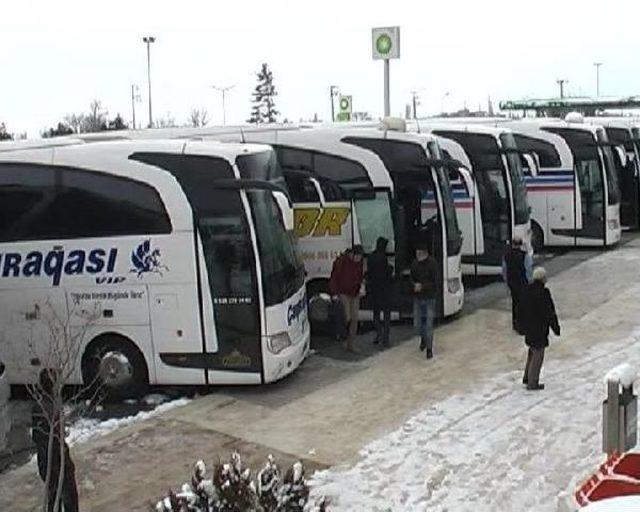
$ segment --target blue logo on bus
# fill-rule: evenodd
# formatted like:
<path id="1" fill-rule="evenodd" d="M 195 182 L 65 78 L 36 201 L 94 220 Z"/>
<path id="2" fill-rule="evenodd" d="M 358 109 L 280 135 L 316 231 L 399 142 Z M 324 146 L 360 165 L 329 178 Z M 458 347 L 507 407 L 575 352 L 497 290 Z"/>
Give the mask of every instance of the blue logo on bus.
<path id="1" fill-rule="evenodd" d="M 148 238 L 138 246 L 131 254 L 131 259 L 133 266 L 130 272 L 135 272 L 139 278 L 148 273 L 156 273 L 162 276 L 163 272 L 169 269 L 161 263 L 161 253 L 159 249 L 152 249 L 150 240 Z"/>
<path id="2" fill-rule="evenodd" d="M 301 313 L 305 311 L 306 305 L 306 293 L 297 303 L 289 305 L 287 313 L 287 318 L 288 326 L 291 326 L 294 321 L 299 317 Z"/>
<path id="3" fill-rule="evenodd" d="M 37 251 L 31 251 L 26 254 L 9 252 L 0 255 L 1 278 L 21 277 L 34 278 L 44 275 L 50 278 L 53 286 L 59 286 L 63 276 L 77 276 L 85 274 L 114 274 L 118 252 L 116 248 L 107 249 L 97 248 L 87 251 L 81 249 L 66 251 L 62 248 L 55 248 L 47 252 Z"/>

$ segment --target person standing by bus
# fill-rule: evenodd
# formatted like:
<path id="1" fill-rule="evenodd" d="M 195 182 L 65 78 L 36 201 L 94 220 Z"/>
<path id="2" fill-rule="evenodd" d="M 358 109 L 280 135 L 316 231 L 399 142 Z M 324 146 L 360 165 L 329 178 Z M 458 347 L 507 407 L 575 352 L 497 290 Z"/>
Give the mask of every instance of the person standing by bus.
<path id="1" fill-rule="evenodd" d="M 528 347 L 528 352 L 523 379 L 523 384 L 527 385 L 527 390 L 544 390 L 544 385 L 539 383 L 539 376 L 543 362 L 545 349 L 549 344 L 548 337 L 550 328 L 558 337 L 560 333 L 560 328 L 553 300 L 549 289 L 545 286 L 547 281 L 545 268 L 537 267 L 533 273 L 533 282 L 523 291 L 521 304 L 522 310 L 521 323 L 525 337 L 525 342 Z"/>
<path id="2" fill-rule="evenodd" d="M 437 261 L 429 254 L 427 242 L 417 242 L 416 258 L 411 265 L 410 275 L 413 287 L 413 315 L 415 328 L 420 337 L 420 350 L 426 350 L 427 359 L 433 358 L 433 332 L 437 286 Z"/>
<path id="3" fill-rule="evenodd" d="M 367 257 L 366 288 L 370 298 L 373 312 L 373 319 L 376 332 L 376 336 L 373 343 L 380 344 L 382 348 L 389 348 L 389 342 L 391 306 L 391 301 L 393 285 L 393 267 L 389 264 L 386 252 L 388 241 L 385 237 L 378 237 L 376 244 L 376 250 Z M 379 318 L 382 312 L 383 322 Z"/>
<path id="4" fill-rule="evenodd" d="M 363 249 L 361 245 L 355 245 L 353 248 L 346 251 L 337 257 L 333 264 L 329 285 L 332 295 L 337 295 L 341 303 L 344 310 L 344 315 L 348 328 L 345 344 L 347 351 L 352 352 L 356 352 L 354 345 L 355 338 L 357 333 L 358 319 L 360 304 L 360 291 L 363 280 Z"/>
<path id="5" fill-rule="evenodd" d="M 502 265 L 502 276 L 509 288 L 512 302 L 512 327 L 514 331 L 523 334 L 519 322 L 520 299 L 523 292 L 526 287 L 531 280 L 533 263 L 531 255 L 524 247 L 521 237 L 515 236 L 512 240 L 512 242 L 505 252 Z"/>

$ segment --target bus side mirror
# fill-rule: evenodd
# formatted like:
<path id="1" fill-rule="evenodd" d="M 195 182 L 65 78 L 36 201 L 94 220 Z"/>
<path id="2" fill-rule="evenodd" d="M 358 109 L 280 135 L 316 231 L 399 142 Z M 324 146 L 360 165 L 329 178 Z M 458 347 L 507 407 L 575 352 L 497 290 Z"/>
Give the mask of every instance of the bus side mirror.
<path id="1" fill-rule="evenodd" d="M 538 176 L 539 170 L 539 165 L 536 159 L 533 154 L 529 153 L 523 153 L 522 156 L 525 162 L 526 166 L 529 170 L 532 177 Z"/>
<path id="2" fill-rule="evenodd" d="M 458 173 L 462 179 L 468 192 L 470 198 L 475 198 L 475 183 L 472 176 L 470 171 L 463 167 L 458 168 Z"/>
<path id="3" fill-rule="evenodd" d="M 627 155 L 625 150 L 620 146 L 615 146 L 615 150 L 618 156 L 619 160 L 620 163 L 622 167 L 626 167 L 627 165 Z"/>
<path id="4" fill-rule="evenodd" d="M 281 212 L 284 226 L 287 231 L 293 231 L 294 227 L 294 215 L 292 206 L 287 195 L 283 192 L 277 191 L 273 191 L 273 196 Z"/>
<path id="5" fill-rule="evenodd" d="M 326 203 L 326 200 L 320 184 L 318 180 L 314 178 L 310 177 L 309 176 L 308 181 L 311 183 L 315 190 L 318 198 L 319 200 L 320 206 L 324 208 Z"/>

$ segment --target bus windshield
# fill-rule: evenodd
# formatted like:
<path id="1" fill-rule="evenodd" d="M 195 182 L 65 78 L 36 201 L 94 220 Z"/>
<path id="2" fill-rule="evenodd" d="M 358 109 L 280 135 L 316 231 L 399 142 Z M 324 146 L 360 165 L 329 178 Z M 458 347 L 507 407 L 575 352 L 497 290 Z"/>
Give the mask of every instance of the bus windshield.
<path id="1" fill-rule="evenodd" d="M 271 192 L 262 190 L 248 190 L 247 194 L 249 201 L 256 233 L 263 287 L 265 306 L 272 306 L 282 302 L 291 296 L 303 286 L 305 277 L 303 264 L 297 253 L 292 233 L 287 232 L 284 226 L 280 210 Z"/>
<path id="2" fill-rule="evenodd" d="M 516 152 L 517 147 L 513 134 L 507 133 L 499 136 L 503 147 L 506 151 L 506 156 L 508 164 L 508 169 L 511 180 L 513 193 L 514 211 L 514 223 L 517 225 L 526 224 L 529 220 L 530 213 L 522 164 L 519 153 Z"/>
<path id="3" fill-rule="evenodd" d="M 277 184 L 286 190 L 286 185 L 281 168 L 274 150 L 268 150 L 263 152 L 239 156 L 236 160 L 240 173 L 240 177 L 243 179 L 262 180 Z"/>
<path id="4" fill-rule="evenodd" d="M 444 214 L 446 221 L 446 232 L 448 253 L 450 256 L 458 254 L 462 247 L 462 238 L 454 203 L 452 191 L 448 173 L 443 166 L 435 166 L 436 173 L 440 189 Z M 431 158 L 442 159 L 442 155 L 439 146 L 431 141 L 428 145 Z"/>

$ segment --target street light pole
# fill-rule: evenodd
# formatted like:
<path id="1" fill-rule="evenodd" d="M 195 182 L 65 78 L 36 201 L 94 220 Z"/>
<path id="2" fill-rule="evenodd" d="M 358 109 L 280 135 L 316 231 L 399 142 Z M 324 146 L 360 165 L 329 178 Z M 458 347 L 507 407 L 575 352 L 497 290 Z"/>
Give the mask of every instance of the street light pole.
<path id="1" fill-rule="evenodd" d="M 212 88 L 216 90 L 221 92 L 222 96 L 222 100 L 223 120 L 223 126 L 226 125 L 226 102 L 225 98 L 226 96 L 226 92 L 230 90 L 235 87 L 235 84 L 230 86 L 224 87 L 220 87 L 213 85 Z"/>
<path id="2" fill-rule="evenodd" d="M 330 88 L 330 92 L 331 112 L 331 116 L 332 122 L 335 122 L 335 114 L 334 101 L 334 97 L 338 94 L 339 90 L 339 86 L 331 85 Z"/>
<path id="3" fill-rule="evenodd" d="M 138 86 L 132 83 L 131 87 L 131 91 L 132 113 L 132 121 L 133 129 L 135 130 L 137 126 L 136 123 L 136 112 L 135 103 L 140 101 L 140 95 L 138 94 L 139 90 Z"/>
<path id="4" fill-rule="evenodd" d="M 596 68 L 596 97 L 600 98 L 600 67 L 601 67 L 603 63 L 601 62 L 595 62 L 594 65 Z"/>
<path id="5" fill-rule="evenodd" d="M 150 45 L 155 42 L 155 37 L 151 36 L 143 36 L 143 42 L 146 43 L 147 49 L 147 63 L 148 85 L 148 99 L 149 121 L 149 127 L 151 128 L 153 127 L 152 108 L 151 88 L 150 67 Z"/>

